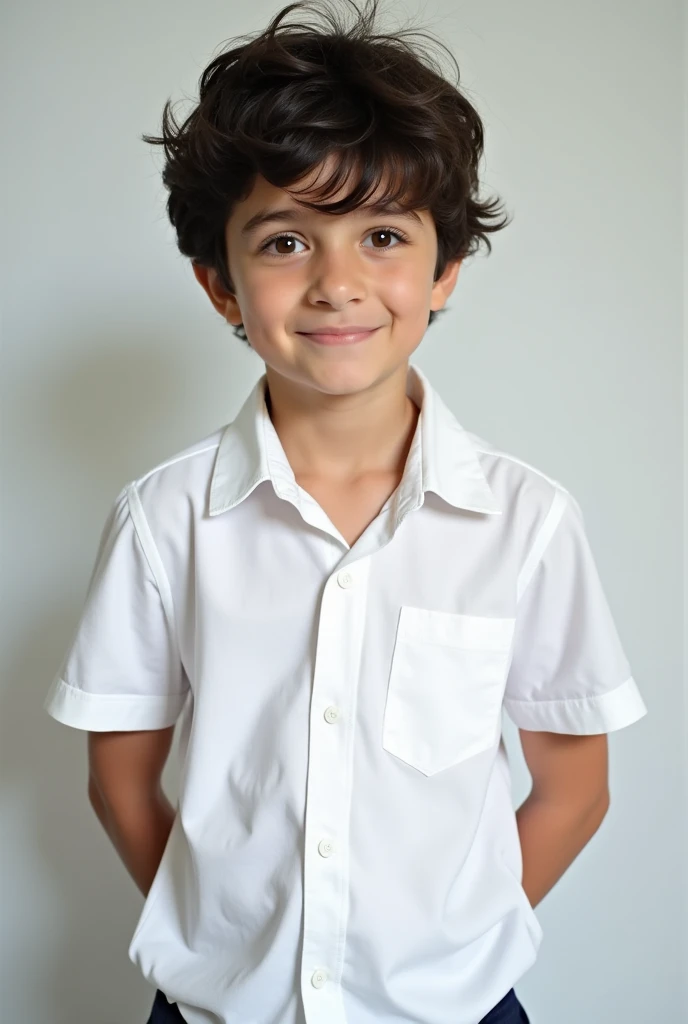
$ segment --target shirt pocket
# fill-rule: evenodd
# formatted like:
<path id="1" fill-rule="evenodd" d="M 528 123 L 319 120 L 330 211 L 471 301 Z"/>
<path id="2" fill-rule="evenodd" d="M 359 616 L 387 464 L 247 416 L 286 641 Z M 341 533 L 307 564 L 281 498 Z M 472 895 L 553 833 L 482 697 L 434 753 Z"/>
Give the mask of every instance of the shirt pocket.
<path id="1" fill-rule="evenodd" d="M 428 777 L 489 748 L 501 732 L 501 709 L 516 618 L 493 618 L 401 606 L 383 721 L 382 747 Z"/>

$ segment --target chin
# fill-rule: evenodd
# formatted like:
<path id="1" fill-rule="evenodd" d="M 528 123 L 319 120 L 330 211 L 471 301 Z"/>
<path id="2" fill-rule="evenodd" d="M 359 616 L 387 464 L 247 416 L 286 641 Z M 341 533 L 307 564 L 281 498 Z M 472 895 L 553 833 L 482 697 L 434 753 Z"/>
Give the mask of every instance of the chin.
<path id="1" fill-rule="evenodd" d="M 309 385 L 324 393 L 335 395 L 355 394 L 368 389 L 386 379 L 398 369 L 398 365 L 391 367 L 374 367 L 361 365 L 357 366 L 332 367 L 328 371 L 314 373 Z"/>

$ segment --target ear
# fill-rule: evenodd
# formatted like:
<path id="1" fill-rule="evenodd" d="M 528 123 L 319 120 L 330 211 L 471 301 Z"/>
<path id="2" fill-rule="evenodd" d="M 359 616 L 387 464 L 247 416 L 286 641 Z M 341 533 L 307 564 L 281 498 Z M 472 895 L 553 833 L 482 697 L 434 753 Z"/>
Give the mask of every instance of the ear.
<path id="1" fill-rule="evenodd" d="M 432 290 L 430 307 L 431 311 L 436 311 L 442 308 L 453 291 L 457 280 L 458 274 L 464 258 L 448 262 L 442 275 L 434 282 Z"/>
<path id="2" fill-rule="evenodd" d="M 236 297 L 231 292 L 227 291 L 221 281 L 217 272 L 214 268 L 204 266 L 192 261 L 192 267 L 194 275 L 215 308 L 229 323 L 239 325 L 242 321 L 242 317 Z"/>

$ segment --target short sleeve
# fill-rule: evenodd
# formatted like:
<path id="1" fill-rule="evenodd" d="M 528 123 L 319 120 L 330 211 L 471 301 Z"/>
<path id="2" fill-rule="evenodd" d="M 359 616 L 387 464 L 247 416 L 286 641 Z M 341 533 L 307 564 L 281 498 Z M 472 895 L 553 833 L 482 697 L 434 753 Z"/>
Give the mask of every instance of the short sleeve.
<path id="1" fill-rule="evenodd" d="M 586 533 L 580 506 L 565 489 L 558 489 L 524 567 L 526 576 L 517 606 L 512 660 L 505 689 L 504 708 L 511 720 L 521 729 L 583 735 L 605 733 L 626 727 L 648 714 L 624 651 L 600 579 Z"/>
<path id="2" fill-rule="evenodd" d="M 69 649 L 42 705 L 55 720 L 76 728 L 91 731 L 118 731 L 159 729 L 173 724 L 181 712 L 190 687 L 177 648 L 169 585 L 133 484 L 129 484 L 118 494 L 103 529 L 81 616 Z"/>

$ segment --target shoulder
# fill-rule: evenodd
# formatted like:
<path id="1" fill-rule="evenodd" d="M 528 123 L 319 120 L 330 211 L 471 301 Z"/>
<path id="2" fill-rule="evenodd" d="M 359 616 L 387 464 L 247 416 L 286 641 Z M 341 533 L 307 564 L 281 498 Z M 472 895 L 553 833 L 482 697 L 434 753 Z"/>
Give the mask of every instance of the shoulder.
<path id="1" fill-rule="evenodd" d="M 565 508 L 570 505 L 579 508 L 575 499 L 564 483 L 515 453 L 503 450 L 485 438 L 471 431 L 465 431 L 468 439 L 473 447 L 487 481 L 503 511 L 502 515 L 504 523 L 516 524 L 526 533 L 537 531 L 548 518 L 560 518 Z"/>
<path id="2" fill-rule="evenodd" d="M 205 509 L 217 451 L 227 424 L 182 449 L 168 456 L 138 477 L 127 483 L 120 493 L 120 497 L 126 496 L 131 512 L 135 519 L 137 510 L 154 530 L 170 523 L 202 516 Z"/>

